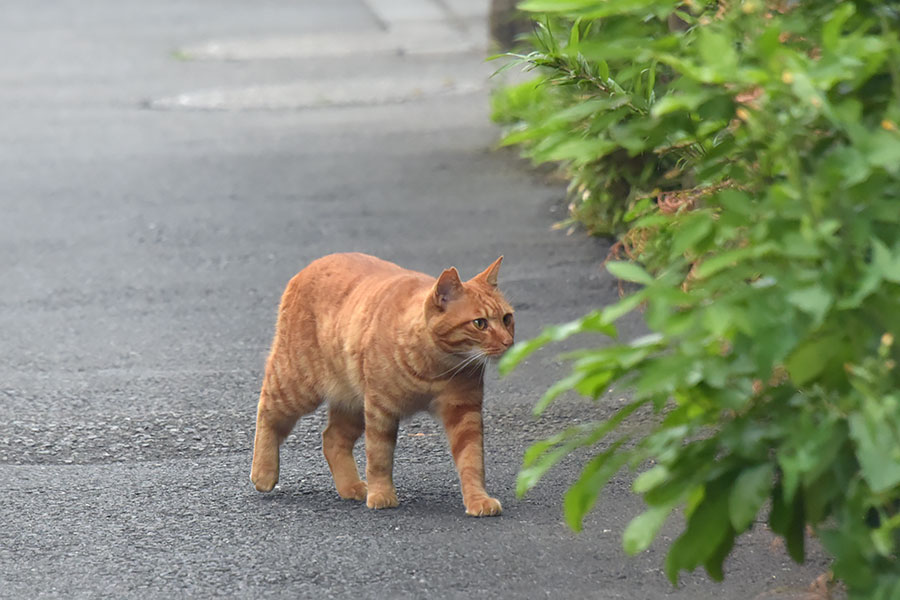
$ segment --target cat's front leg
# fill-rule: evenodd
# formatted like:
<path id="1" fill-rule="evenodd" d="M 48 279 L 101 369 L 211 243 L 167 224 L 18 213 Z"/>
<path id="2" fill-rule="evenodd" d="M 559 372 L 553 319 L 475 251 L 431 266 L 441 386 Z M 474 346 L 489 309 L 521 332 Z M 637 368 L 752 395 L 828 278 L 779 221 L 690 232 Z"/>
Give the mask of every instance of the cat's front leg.
<path id="1" fill-rule="evenodd" d="M 366 477 L 368 490 L 366 501 L 368 507 L 377 509 L 398 507 L 398 500 L 392 477 L 394 452 L 396 444 L 399 420 L 388 408 L 390 399 L 374 394 L 367 393 L 365 399 L 365 443 L 367 460 L 366 469 Z"/>
<path id="2" fill-rule="evenodd" d="M 465 395 L 449 394 L 439 400 L 438 405 L 454 461 L 459 475 L 464 504 L 468 515 L 480 517 L 501 515 L 502 509 L 501 503 L 487 494 L 485 488 L 483 445 L 482 397 L 480 389 L 471 389 Z"/>

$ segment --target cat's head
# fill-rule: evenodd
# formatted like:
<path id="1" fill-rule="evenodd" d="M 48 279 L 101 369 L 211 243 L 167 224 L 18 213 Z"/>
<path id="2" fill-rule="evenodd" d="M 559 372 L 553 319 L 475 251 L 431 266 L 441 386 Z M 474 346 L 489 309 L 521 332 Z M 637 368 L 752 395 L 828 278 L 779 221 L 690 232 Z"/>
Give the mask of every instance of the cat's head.
<path id="1" fill-rule="evenodd" d="M 483 358 L 495 358 L 500 356 L 513 344 L 515 323 L 512 308 L 496 286 L 502 255 L 484 271 L 466 282 L 461 281 L 456 268 L 445 269 L 435 283 L 426 306 L 426 318 L 434 340 L 438 347 L 448 354 Z"/>

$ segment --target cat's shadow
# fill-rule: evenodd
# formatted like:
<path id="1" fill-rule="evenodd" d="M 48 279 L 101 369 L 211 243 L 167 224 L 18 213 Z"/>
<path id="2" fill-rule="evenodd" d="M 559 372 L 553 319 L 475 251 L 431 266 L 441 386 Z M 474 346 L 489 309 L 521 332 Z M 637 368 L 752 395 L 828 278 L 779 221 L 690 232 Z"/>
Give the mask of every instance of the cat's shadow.
<path id="1" fill-rule="evenodd" d="M 304 512 L 311 518 L 337 519 L 341 522 L 363 520 L 392 525 L 397 525 L 400 520 L 406 525 L 414 526 L 418 521 L 431 529 L 441 523 L 452 525 L 477 520 L 466 516 L 461 500 L 455 497 L 458 491 L 447 490 L 447 494 L 454 497 L 446 498 L 438 493 L 423 494 L 418 490 L 398 490 L 400 504 L 397 508 L 376 510 L 369 509 L 364 502 L 341 499 L 335 491 L 311 487 L 305 488 L 294 485 L 277 486 L 271 493 L 261 494 L 253 491 L 252 501 L 263 511 L 268 512 L 273 518 L 286 517 L 295 518 Z"/>

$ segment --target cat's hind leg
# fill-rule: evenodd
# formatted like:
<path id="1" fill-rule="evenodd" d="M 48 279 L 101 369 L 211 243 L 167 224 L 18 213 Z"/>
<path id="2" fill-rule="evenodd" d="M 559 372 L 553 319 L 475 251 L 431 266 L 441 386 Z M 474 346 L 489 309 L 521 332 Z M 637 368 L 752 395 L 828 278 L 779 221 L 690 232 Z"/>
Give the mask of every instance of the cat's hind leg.
<path id="1" fill-rule="evenodd" d="M 288 375 L 273 356 L 268 361 L 259 400 L 251 475 L 251 480 L 259 492 L 270 492 L 278 481 L 279 473 L 279 448 L 292 429 L 299 418 L 314 411 L 321 403 L 321 398 L 301 382 Z"/>
<path id="2" fill-rule="evenodd" d="M 344 499 L 365 500 L 367 495 L 367 485 L 360 478 L 357 464 L 353 456 L 353 448 L 356 442 L 365 430 L 364 412 L 345 408 L 338 405 L 329 405 L 328 424 L 322 435 L 323 439 L 323 452 L 331 470 L 338 494 Z"/>

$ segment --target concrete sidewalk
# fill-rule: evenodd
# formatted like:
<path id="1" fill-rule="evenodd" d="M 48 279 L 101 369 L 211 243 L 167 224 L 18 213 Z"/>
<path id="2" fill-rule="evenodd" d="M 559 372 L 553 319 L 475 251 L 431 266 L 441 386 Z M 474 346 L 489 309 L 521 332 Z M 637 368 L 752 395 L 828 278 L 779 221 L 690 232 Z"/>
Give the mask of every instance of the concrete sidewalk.
<path id="1" fill-rule="evenodd" d="M 439 427 L 426 415 L 403 424 L 395 462 L 401 508 L 378 513 L 338 499 L 320 449 L 321 413 L 302 420 L 284 449 L 281 483 L 270 495 L 257 494 L 248 480 L 256 398 L 280 294 L 288 279 L 310 260 L 333 251 L 362 250 L 435 275 L 452 264 L 467 278 L 504 253 L 500 284 L 516 307 L 519 339 L 535 335 L 545 323 L 566 321 L 616 298 L 616 284 L 598 267 L 607 243 L 550 230 L 564 212 L 564 187 L 538 177 L 510 154 L 492 150 L 498 134 L 487 118 L 491 65 L 483 64 L 486 2 L 459 0 L 287 1 L 111 0 L 42 2 L 6 0 L 0 35 L 0 320 L 0 598 L 93 597 L 623 598 L 746 599 L 802 588 L 826 567 L 821 555 L 802 568 L 794 566 L 762 525 L 740 541 L 722 586 L 694 573 L 673 590 L 662 573 L 663 548 L 629 559 L 621 552 L 621 530 L 642 508 L 629 491 L 629 475 L 616 477 L 577 536 L 563 525 L 559 503 L 580 462 L 568 459 L 525 499 L 514 498 L 515 477 L 525 447 L 573 422 L 602 417 L 621 402 L 615 396 L 598 405 L 565 397 L 540 421 L 530 417 L 535 398 L 564 370 L 551 353 L 539 355 L 508 379 L 489 378 L 485 413 L 488 486 L 506 508 L 500 519 L 465 518 L 454 469 Z"/>

